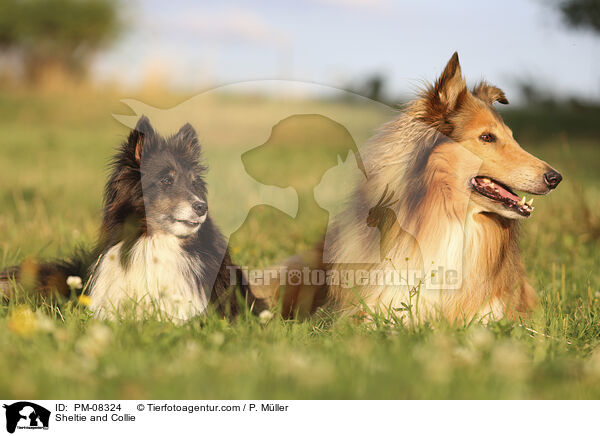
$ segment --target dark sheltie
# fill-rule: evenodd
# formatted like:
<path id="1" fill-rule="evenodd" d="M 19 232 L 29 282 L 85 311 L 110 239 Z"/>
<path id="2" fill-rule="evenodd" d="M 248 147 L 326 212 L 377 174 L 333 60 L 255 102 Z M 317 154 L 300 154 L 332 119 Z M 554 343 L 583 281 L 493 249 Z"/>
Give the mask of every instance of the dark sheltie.
<path id="1" fill-rule="evenodd" d="M 98 318 L 114 318 L 132 307 L 137 316 L 154 312 L 173 320 L 184 320 L 205 313 L 212 304 L 219 312 L 233 315 L 238 311 L 237 302 L 243 299 L 253 305 L 240 270 L 231 263 L 225 239 L 211 219 L 207 203 L 207 188 L 203 176 L 206 169 L 200 162 L 201 148 L 192 125 L 185 124 L 175 135 L 165 138 L 157 134 L 146 117 L 142 117 L 114 158 L 111 175 L 105 189 L 103 221 L 97 246 L 91 253 L 81 252 L 69 261 L 31 265 L 27 264 L 10 269 L 0 277 L 0 287 L 7 295 L 12 279 L 31 283 L 33 275 L 37 290 L 47 294 L 55 291 L 66 296 L 70 291 L 66 283 L 68 276 L 80 276 L 88 286 L 84 290 L 91 298 L 90 308 Z M 237 289 L 231 289 L 230 276 L 235 276 Z"/>

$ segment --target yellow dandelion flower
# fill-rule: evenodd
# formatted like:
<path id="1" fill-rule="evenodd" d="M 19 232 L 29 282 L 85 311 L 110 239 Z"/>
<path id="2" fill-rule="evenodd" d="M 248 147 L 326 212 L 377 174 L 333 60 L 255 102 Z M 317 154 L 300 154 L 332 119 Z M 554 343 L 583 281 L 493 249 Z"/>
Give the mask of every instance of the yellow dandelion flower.
<path id="1" fill-rule="evenodd" d="M 90 306 L 91 302 L 91 298 L 89 295 L 81 294 L 78 298 L 78 303 L 82 305 L 87 307 Z"/>
<path id="2" fill-rule="evenodd" d="M 32 336 L 38 329 L 38 319 L 32 310 L 27 305 L 22 305 L 15 308 L 8 317 L 7 324 L 8 329 L 21 336 L 26 337 Z"/>

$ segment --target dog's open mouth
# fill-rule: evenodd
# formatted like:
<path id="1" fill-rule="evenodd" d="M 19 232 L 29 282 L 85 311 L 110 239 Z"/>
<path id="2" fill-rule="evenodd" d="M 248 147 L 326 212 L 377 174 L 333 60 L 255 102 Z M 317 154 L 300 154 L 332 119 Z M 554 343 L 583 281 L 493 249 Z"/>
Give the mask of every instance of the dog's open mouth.
<path id="1" fill-rule="evenodd" d="M 184 220 L 177 219 L 173 218 L 173 221 L 180 223 L 192 228 L 199 226 L 201 224 L 200 221 Z"/>
<path id="2" fill-rule="evenodd" d="M 480 194 L 492 200 L 502 204 L 507 208 L 515 211 L 523 216 L 528 217 L 535 208 L 532 206 L 533 198 L 527 201 L 525 196 L 521 198 L 505 185 L 497 181 L 484 176 L 476 176 L 471 179 L 471 184 L 474 190 Z"/>

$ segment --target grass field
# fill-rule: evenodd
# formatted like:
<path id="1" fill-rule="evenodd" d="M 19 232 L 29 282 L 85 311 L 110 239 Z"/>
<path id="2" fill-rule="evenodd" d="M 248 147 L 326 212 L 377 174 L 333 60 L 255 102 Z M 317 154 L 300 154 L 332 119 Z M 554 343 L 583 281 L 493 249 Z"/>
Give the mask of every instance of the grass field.
<path id="1" fill-rule="evenodd" d="M 566 181 L 549 197 L 537 199 L 535 213 L 522 227 L 522 252 L 532 282 L 541 295 L 540 307 L 526 324 L 502 321 L 483 326 L 456 327 L 440 323 L 409 327 L 388 324 L 380 319 L 377 330 L 346 320 L 289 322 L 275 318 L 265 324 L 250 315 L 231 323 L 214 316 L 179 326 L 153 321 L 112 323 L 95 321 L 86 309 L 71 302 L 56 306 L 37 307 L 23 302 L 0 306 L 0 398 L 133 398 L 420 399 L 478 398 L 483 399 L 519 399 L 600 398 L 600 148 L 596 135 L 573 135 L 556 128 L 560 120 L 553 119 L 552 135 L 523 135 L 522 146 L 560 169 Z M 0 95 L 0 212 L 0 269 L 29 257 L 47 258 L 69 254 L 75 246 L 93 244 L 99 223 L 102 189 L 106 176 L 105 165 L 114 149 L 126 135 L 128 129 L 113 119 L 110 113 L 128 113 L 117 93 L 90 92 L 55 94 L 3 91 Z M 319 237 L 310 219 L 292 228 L 278 224 L 276 212 L 258 207 L 231 241 L 234 260 L 244 265 L 267 264 L 312 245 Z M 366 131 L 378 116 L 350 104 L 330 102 L 304 105 L 298 111 L 319 113 L 327 104 L 346 114 Z M 248 112 L 263 103 L 269 112 L 269 102 L 230 100 L 214 102 L 214 109 L 234 114 L 233 122 L 253 124 Z M 225 140 L 230 147 L 207 155 L 210 165 L 251 145 Z M 182 101 L 184 96 L 140 96 L 148 104 L 166 108 Z M 301 153 L 304 165 L 324 158 L 328 151 L 321 148 L 308 148 Z M 200 136 L 226 135 L 229 130 L 216 124 L 211 132 L 200 132 Z M 283 174 L 291 161 L 276 162 Z"/>

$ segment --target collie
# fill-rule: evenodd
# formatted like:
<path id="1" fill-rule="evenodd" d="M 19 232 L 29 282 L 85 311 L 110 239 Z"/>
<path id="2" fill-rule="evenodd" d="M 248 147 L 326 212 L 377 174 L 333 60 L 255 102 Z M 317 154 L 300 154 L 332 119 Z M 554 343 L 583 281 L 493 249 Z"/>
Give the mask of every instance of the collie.
<path id="1" fill-rule="evenodd" d="M 508 104 L 503 91 L 482 81 L 469 91 L 462 75 L 458 57 L 455 52 L 436 82 L 422 91 L 416 100 L 410 103 L 397 119 L 385 125 L 361 152 L 368 175 L 352 195 L 348 206 L 335 221 L 334 228 L 328 232 L 332 241 L 323 257 L 329 269 L 341 273 L 358 264 L 364 270 L 360 280 L 354 280 L 353 286 L 329 284 L 327 297 L 328 305 L 338 311 L 356 313 L 366 311 L 406 311 L 409 316 L 422 319 L 440 316 L 452 321 L 467 322 L 474 319 L 496 319 L 504 316 L 515 317 L 526 314 L 536 304 L 536 293 L 528 283 L 519 251 L 517 222 L 533 213 L 532 201 L 515 194 L 515 190 L 537 195 L 547 194 L 560 183 L 562 176 L 546 163 L 523 150 L 493 106 L 495 102 Z M 386 281 L 379 272 L 392 270 L 407 272 L 399 281 Z"/>
<path id="2" fill-rule="evenodd" d="M 174 135 L 165 138 L 156 133 L 146 117 L 142 117 L 114 157 L 111 174 L 105 189 L 103 219 L 98 242 L 92 253 L 76 255 L 73 261 L 46 263 L 28 268 L 24 265 L 5 272 L 3 282 L 6 290 L 9 278 L 35 277 L 37 288 L 47 293 L 55 290 L 66 296 L 69 292 L 66 282 L 69 276 L 83 276 L 88 286 L 84 289 L 90 298 L 90 308 L 98 318 L 115 318 L 132 308 L 135 316 L 157 314 L 170 320 L 183 321 L 206 312 L 212 303 L 223 313 L 234 314 L 237 310 L 236 303 L 240 296 L 230 289 L 230 281 L 233 276 L 244 298 L 249 298 L 241 272 L 231 263 L 225 239 L 211 219 L 207 203 L 207 189 L 204 177 L 206 169 L 200 162 L 201 148 L 192 125 L 186 124 Z"/>

